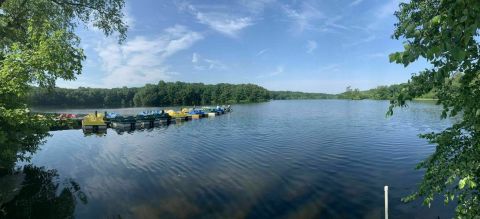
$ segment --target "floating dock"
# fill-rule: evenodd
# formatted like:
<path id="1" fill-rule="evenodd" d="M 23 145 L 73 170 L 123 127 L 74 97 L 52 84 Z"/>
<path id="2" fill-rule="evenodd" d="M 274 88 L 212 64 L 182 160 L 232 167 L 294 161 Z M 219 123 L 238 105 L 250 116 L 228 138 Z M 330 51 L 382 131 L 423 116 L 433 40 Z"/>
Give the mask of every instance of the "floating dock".
<path id="1" fill-rule="evenodd" d="M 96 112 L 85 116 L 82 118 L 74 116 L 76 120 L 82 119 L 82 130 L 90 132 L 101 132 L 109 127 L 114 129 L 125 130 L 146 129 L 155 127 L 164 124 L 168 124 L 172 122 L 180 122 L 190 120 L 196 120 L 207 117 L 213 117 L 232 111 L 231 107 L 225 108 L 226 107 L 219 108 L 221 107 L 213 108 L 205 107 L 201 109 L 190 108 L 192 109 L 183 108 L 183 109 L 179 111 L 170 110 L 166 111 L 162 110 L 141 112 L 135 116 L 124 116 L 114 113 L 108 113 L 100 114 Z"/>

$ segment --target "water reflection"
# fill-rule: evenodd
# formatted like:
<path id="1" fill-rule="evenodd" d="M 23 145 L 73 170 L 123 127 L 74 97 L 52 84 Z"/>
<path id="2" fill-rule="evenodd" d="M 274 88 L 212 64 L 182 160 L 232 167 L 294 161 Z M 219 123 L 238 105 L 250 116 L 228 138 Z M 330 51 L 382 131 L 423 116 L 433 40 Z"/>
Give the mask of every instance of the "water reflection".
<path id="1" fill-rule="evenodd" d="M 106 135 L 107 133 L 107 129 L 99 130 L 92 130 L 82 129 L 85 137 L 90 136 L 97 136 L 102 137 Z"/>
<path id="2" fill-rule="evenodd" d="M 61 176 L 74 178 L 88 195 L 88 205 L 78 205 L 74 216 L 78 218 L 107 218 L 120 216 L 124 218 L 356 218 L 381 218 L 383 210 L 383 185 L 390 185 L 390 210 L 393 218 L 447 218 L 452 216 L 453 208 L 444 207 L 442 203 L 434 203 L 431 208 L 420 207 L 419 203 L 403 204 L 400 199 L 414 190 L 423 173 L 413 170 L 415 164 L 429 155 L 434 148 L 418 137 L 418 133 L 435 130 L 450 125 L 448 121 L 440 121 L 437 114 L 441 109 L 431 105 L 411 104 L 408 110 L 398 109 L 394 117 L 384 118 L 389 102 L 379 101 L 275 101 L 267 103 L 237 106 L 235 113 L 209 119 L 204 119 L 168 126 L 128 130 L 110 129 L 101 139 L 95 136 L 87 137 L 79 130 L 53 132 L 47 143 L 32 161 L 35 165 L 54 167 Z"/>
<path id="3" fill-rule="evenodd" d="M 33 155 L 37 153 L 40 146 L 46 142 L 47 137 L 51 136 L 48 132 L 49 120 L 44 117 L 24 113 L 10 123 L 2 124 L 2 136 L 0 136 L 0 218 L 70 218 L 74 216 L 75 209 L 78 202 L 85 204 L 87 203 L 87 196 L 82 192 L 79 184 L 71 179 L 60 180 L 60 177 L 56 169 L 48 169 L 39 165 L 27 164 Z"/>
<path id="4" fill-rule="evenodd" d="M 128 124 L 127 123 L 123 124 L 116 124 L 108 129 L 96 129 L 98 130 L 90 129 L 82 129 L 85 137 L 90 136 L 95 136 L 102 137 L 106 136 L 109 129 L 115 131 L 118 135 L 122 135 L 126 133 L 129 134 L 136 132 L 151 131 L 157 129 L 167 129 L 169 125 L 173 125 L 177 127 L 185 124 L 185 120 L 172 120 L 168 122 L 159 122 L 155 121 L 145 122 L 140 122 Z"/>
<path id="5" fill-rule="evenodd" d="M 11 185 L 3 188 L 0 192 L 1 200 L 5 203 L 0 203 L 0 218 L 69 218 L 73 217 L 77 202 L 84 204 L 88 203 L 87 196 L 81 190 L 80 185 L 71 179 L 60 180 L 59 175 L 55 169 L 48 169 L 31 165 L 25 165 L 22 170 L 12 175 L 4 177 L 0 180 L 6 181 L 4 185 Z"/>

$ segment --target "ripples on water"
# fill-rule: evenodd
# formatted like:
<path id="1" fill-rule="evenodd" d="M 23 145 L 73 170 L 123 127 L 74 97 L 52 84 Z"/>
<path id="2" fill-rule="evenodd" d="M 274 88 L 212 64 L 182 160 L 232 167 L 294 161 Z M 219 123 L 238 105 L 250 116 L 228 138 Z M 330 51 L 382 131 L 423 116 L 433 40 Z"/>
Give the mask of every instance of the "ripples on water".
<path id="1" fill-rule="evenodd" d="M 420 206 L 420 202 L 401 204 L 400 198 L 412 192 L 421 178 L 423 172 L 414 170 L 414 166 L 435 149 L 416 136 L 420 133 L 429 132 L 447 127 L 450 123 L 439 119 L 441 109 L 437 106 L 425 103 L 412 103 L 408 109 L 397 109 L 393 117 L 384 117 L 389 103 L 382 101 L 370 101 L 314 100 L 308 101 L 274 101 L 266 103 L 234 106 L 235 112 L 226 115 L 130 133 L 118 134 L 110 129 L 105 136 L 86 136 L 79 130 L 54 132 L 33 160 L 34 164 L 56 169 L 62 177 L 74 179 L 88 196 L 89 202 L 85 205 L 77 205 L 75 216 L 81 218 L 115 217 L 210 218 L 381 218 L 383 214 L 383 185 L 390 185 L 390 218 L 444 218 L 452 216 L 452 206 L 444 206 L 441 201 L 429 208 Z"/>

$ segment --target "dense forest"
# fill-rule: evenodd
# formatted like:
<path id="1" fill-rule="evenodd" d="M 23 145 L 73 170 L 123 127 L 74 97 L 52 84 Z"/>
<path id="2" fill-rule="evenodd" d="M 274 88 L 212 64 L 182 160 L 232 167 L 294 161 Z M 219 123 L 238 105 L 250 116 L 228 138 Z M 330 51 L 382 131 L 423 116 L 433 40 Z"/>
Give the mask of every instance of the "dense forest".
<path id="1" fill-rule="evenodd" d="M 157 84 L 148 84 L 142 87 L 130 88 L 125 87 L 108 89 L 98 88 L 87 88 L 81 87 L 77 89 L 55 88 L 50 90 L 36 87 L 32 88 L 28 98 L 29 102 L 33 106 L 82 107 L 129 107 L 152 106 L 196 105 L 221 104 L 247 103 L 267 101 L 271 99 L 277 99 L 281 100 L 290 99 L 321 99 L 334 98 L 336 95 L 317 93 L 310 93 L 283 91 L 269 91 L 260 86 L 252 84 L 242 84 L 236 85 L 223 83 L 214 85 L 209 85 L 201 83 L 167 82 L 161 81 Z"/>
<path id="2" fill-rule="evenodd" d="M 332 94 L 318 93 L 306 93 L 302 92 L 286 91 L 270 91 L 270 98 L 276 100 L 281 100 L 300 99 L 332 99 L 336 98 L 336 95 Z"/>
<path id="3" fill-rule="evenodd" d="M 87 88 L 81 87 L 77 89 L 57 88 L 49 89 L 33 87 L 28 96 L 28 101 L 32 106 L 47 107 L 131 107 L 154 106 L 197 105 L 246 103 L 261 102 L 271 100 L 310 99 L 352 99 L 356 100 L 367 99 L 386 100 L 391 99 L 408 85 L 402 84 L 386 86 L 380 86 L 376 88 L 363 91 L 347 87 L 346 91 L 340 94 L 310 93 L 287 91 L 270 91 L 260 86 L 252 84 L 240 84 L 236 85 L 223 83 L 214 85 L 199 83 L 169 82 L 160 81 L 158 84 L 148 84 L 142 87 L 127 87 L 106 89 L 104 88 Z M 433 91 L 421 97 L 433 99 L 437 97 Z"/>
<path id="4" fill-rule="evenodd" d="M 346 99 L 359 100 L 363 99 L 386 100 L 390 100 L 395 98 L 401 91 L 409 85 L 405 83 L 400 84 L 396 84 L 388 86 L 378 86 L 377 88 L 361 91 L 357 88 L 353 89 L 349 86 L 347 87 L 345 92 L 337 95 L 337 98 L 342 99 Z M 431 91 L 417 98 L 419 99 L 437 99 L 436 90 L 431 90 Z"/>
<path id="5" fill-rule="evenodd" d="M 50 90 L 39 88 L 33 88 L 29 96 L 29 103 L 34 106 L 97 107 L 118 107 L 151 106 L 190 105 L 225 104 L 255 102 L 266 101 L 270 99 L 270 95 L 269 91 L 262 87 L 251 84 L 242 84 L 236 85 L 223 83 L 214 85 L 208 85 L 201 83 L 167 82 L 161 81 L 157 84 L 148 84 L 142 87 L 134 88 L 129 88 L 125 87 L 121 88 L 104 89 L 96 88 L 85 88 L 81 87 L 77 89 L 55 88 Z"/>

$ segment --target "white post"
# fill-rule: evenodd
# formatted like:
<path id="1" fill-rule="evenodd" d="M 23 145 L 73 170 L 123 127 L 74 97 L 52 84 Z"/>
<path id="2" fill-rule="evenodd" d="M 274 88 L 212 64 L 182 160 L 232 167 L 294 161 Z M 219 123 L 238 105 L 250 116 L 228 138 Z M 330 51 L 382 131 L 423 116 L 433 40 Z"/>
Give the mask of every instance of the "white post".
<path id="1" fill-rule="evenodd" d="M 388 186 L 384 186 L 385 206 L 385 219 L 388 219 Z"/>

